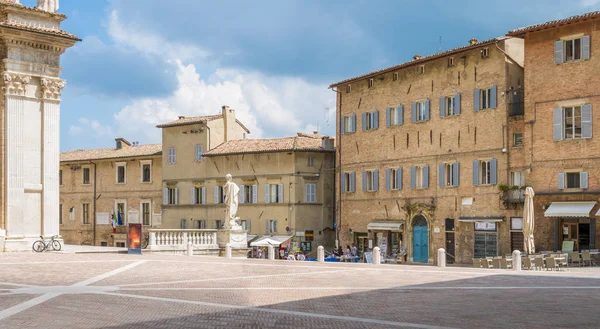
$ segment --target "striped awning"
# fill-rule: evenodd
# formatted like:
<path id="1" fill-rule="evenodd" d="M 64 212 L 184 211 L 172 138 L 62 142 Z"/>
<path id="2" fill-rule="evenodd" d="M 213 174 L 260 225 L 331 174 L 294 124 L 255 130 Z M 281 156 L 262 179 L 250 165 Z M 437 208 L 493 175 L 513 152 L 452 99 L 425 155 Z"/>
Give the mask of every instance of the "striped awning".
<path id="1" fill-rule="evenodd" d="M 596 204 L 596 201 L 590 201 L 586 202 L 553 202 L 545 212 L 544 215 L 546 217 L 590 217 L 590 213 L 593 208 Z"/>

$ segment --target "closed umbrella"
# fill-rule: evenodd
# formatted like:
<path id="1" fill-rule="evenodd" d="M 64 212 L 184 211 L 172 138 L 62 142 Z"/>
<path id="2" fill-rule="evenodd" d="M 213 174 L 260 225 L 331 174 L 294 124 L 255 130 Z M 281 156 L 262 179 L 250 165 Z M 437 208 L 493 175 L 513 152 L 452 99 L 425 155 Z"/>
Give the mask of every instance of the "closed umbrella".
<path id="1" fill-rule="evenodd" d="M 535 253 L 534 236 L 534 209 L 533 198 L 535 194 L 531 187 L 527 187 L 525 193 L 525 197 L 523 219 L 524 250 L 527 254 L 531 254 Z"/>

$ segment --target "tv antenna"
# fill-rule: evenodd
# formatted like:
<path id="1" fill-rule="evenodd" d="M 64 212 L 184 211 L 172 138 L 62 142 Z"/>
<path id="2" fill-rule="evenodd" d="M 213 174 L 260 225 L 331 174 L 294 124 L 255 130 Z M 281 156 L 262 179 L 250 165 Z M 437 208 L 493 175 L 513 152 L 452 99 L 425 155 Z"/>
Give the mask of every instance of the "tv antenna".
<path id="1" fill-rule="evenodd" d="M 329 107 L 325 108 L 325 121 L 326 127 L 329 127 L 330 122 L 329 121 Z"/>

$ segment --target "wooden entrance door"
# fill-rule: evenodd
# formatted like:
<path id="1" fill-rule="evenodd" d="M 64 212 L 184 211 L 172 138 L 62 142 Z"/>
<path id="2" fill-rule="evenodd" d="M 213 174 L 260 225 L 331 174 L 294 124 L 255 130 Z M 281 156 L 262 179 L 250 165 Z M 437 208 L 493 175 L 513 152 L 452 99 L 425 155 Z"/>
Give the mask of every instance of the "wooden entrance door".
<path id="1" fill-rule="evenodd" d="M 563 241 L 573 241 L 573 244 L 574 250 L 579 250 L 578 239 L 578 223 L 567 222 L 563 222 L 562 227 L 562 237 L 561 246 Z"/>
<path id="2" fill-rule="evenodd" d="M 455 236 L 454 232 L 446 232 L 446 251 L 449 255 L 447 258 L 447 263 L 452 265 L 455 261 Z"/>
<path id="3" fill-rule="evenodd" d="M 427 226 L 413 226 L 413 262 L 419 262 L 428 263 L 428 230 Z"/>

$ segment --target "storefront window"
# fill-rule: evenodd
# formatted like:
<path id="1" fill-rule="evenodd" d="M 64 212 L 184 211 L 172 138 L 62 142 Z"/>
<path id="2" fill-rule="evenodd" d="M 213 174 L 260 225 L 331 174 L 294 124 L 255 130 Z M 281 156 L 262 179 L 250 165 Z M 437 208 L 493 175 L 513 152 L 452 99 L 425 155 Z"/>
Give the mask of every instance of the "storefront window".
<path id="1" fill-rule="evenodd" d="M 476 222 L 475 225 L 474 248 L 474 258 L 481 258 L 497 256 L 497 231 L 496 223 L 492 222 Z"/>

